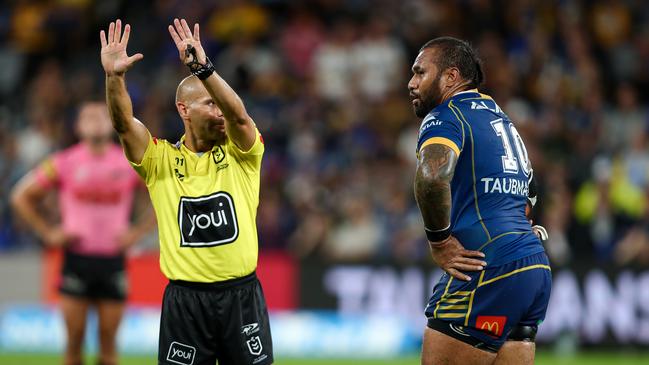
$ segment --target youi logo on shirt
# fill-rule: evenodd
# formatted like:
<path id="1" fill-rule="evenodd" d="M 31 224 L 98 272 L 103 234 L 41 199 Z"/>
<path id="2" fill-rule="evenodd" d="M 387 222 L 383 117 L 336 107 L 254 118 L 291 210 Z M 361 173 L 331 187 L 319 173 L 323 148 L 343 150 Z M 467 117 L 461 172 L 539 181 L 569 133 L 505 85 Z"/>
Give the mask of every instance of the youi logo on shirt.
<path id="1" fill-rule="evenodd" d="M 233 201 L 231 196 L 225 192 L 219 192 L 208 196 L 198 197 L 182 197 L 180 200 L 178 216 L 181 239 L 180 247 L 206 247 L 227 244 L 233 242 L 238 236 L 238 225 Z"/>

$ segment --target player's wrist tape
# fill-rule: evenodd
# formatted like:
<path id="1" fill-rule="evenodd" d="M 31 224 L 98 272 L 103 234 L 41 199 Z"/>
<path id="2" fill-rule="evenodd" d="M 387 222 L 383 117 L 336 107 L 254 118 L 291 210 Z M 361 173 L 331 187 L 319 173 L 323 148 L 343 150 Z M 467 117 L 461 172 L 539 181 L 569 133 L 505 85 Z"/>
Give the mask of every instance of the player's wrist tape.
<path id="1" fill-rule="evenodd" d="M 440 242 L 450 237 L 451 234 L 450 223 L 449 226 L 441 230 L 431 230 L 425 227 L 425 231 L 428 241 L 433 242 Z"/>
<path id="2" fill-rule="evenodd" d="M 205 80 L 215 72 L 215 69 L 212 63 L 208 57 L 206 57 L 206 62 L 204 65 L 199 63 L 196 54 L 196 49 L 192 45 L 188 45 L 185 51 L 186 57 L 192 55 L 192 60 L 186 64 L 190 70 L 192 74 L 199 78 L 201 80 Z"/>

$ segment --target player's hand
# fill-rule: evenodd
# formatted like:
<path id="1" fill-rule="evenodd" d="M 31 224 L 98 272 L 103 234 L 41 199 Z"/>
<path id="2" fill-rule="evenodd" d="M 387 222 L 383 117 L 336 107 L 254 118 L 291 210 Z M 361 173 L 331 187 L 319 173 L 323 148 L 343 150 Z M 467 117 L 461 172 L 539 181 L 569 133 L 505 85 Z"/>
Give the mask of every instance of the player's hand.
<path id="1" fill-rule="evenodd" d="M 200 42 L 199 27 L 198 23 L 194 24 L 194 30 L 193 34 L 185 19 L 177 20 L 179 19 L 174 19 L 174 24 L 168 26 L 169 32 L 178 50 L 181 61 L 186 65 L 190 64 L 194 60 L 194 56 L 190 52 L 186 52 L 190 44 L 196 51 L 197 62 L 204 66 L 207 61 L 207 56 Z"/>
<path id="2" fill-rule="evenodd" d="M 72 234 L 65 232 L 62 227 L 56 227 L 51 229 L 44 235 L 43 240 L 45 244 L 49 247 L 56 248 L 65 247 L 78 240 L 78 237 Z"/>
<path id="3" fill-rule="evenodd" d="M 144 58 L 140 52 L 128 57 L 126 50 L 128 43 L 130 32 L 130 25 L 126 24 L 124 28 L 124 33 L 122 34 L 122 29 L 121 19 L 115 21 L 110 23 L 108 31 L 108 39 L 103 29 L 100 31 L 101 51 L 101 60 L 103 68 L 107 75 L 112 76 L 118 76 L 122 75 L 130 69 L 134 63 Z"/>
<path id="4" fill-rule="evenodd" d="M 486 262 L 476 258 L 485 258 L 484 253 L 478 251 L 466 250 L 455 237 L 451 236 L 442 242 L 430 242 L 431 254 L 433 259 L 436 264 L 450 275 L 460 280 L 471 281 L 471 277 L 461 272 L 463 271 L 479 271 L 484 269 Z"/>

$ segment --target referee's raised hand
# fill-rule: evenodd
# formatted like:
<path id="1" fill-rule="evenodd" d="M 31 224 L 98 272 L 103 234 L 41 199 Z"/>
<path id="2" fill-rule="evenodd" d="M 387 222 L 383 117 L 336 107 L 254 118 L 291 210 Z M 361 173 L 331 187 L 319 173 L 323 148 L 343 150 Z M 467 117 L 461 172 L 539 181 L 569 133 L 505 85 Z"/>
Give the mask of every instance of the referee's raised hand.
<path id="1" fill-rule="evenodd" d="M 100 31 L 101 51 L 101 60 L 104 70 L 108 76 L 118 76 L 122 75 L 132 67 L 132 65 L 144 57 L 140 52 L 128 57 L 126 50 L 130 34 L 130 25 L 126 23 L 122 34 L 122 24 L 119 18 L 115 22 L 111 22 L 109 26 L 107 39 L 104 29 Z"/>
<path id="2" fill-rule="evenodd" d="M 168 30 L 179 52 L 180 59 L 184 64 L 189 66 L 192 62 L 197 62 L 203 66 L 207 60 L 206 54 L 200 42 L 199 27 L 198 23 L 194 24 L 193 34 L 185 19 L 174 19 L 173 25 L 168 25 Z M 194 49 L 195 53 L 191 51 Z"/>

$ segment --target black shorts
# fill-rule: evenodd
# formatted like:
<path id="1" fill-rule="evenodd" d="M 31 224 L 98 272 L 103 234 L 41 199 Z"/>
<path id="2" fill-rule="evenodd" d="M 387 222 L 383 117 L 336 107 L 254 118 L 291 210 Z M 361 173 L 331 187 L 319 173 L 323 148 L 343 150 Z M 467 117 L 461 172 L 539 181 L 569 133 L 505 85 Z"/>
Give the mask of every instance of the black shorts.
<path id="1" fill-rule="evenodd" d="M 127 294 L 127 281 L 125 269 L 125 257 L 122 255 L 111 257 L 91 256 L 81 255 L 66 251 L 64 255 L 64 261 L 62 267 L 62 273 L 59 285 L 59 290 L 61 293 L 73 296 L 95 300 L 108 300 L 125 301 Z"/>
<path id="2" fill-rule="evenodd" d="M 159 343 L 158 364 L 173 365 L 214 365 L 218 359 L 218 365 L 261 365 L 272 364 L 273 360 L 272 342 L 267 309 L 261 286 L 255 273 L 244 277 L 223 282 L 209 283 L 200 283 L 177 281 L 170 281 L 165 290 L 162 308 Z"/>

